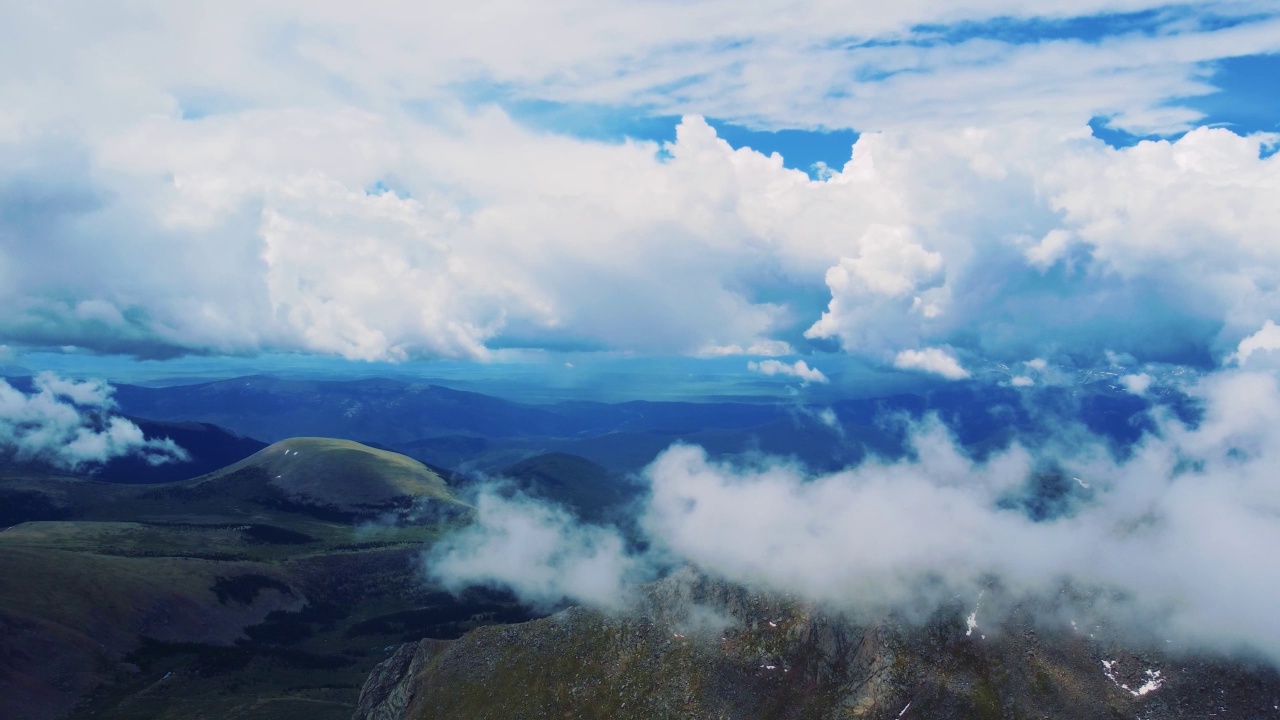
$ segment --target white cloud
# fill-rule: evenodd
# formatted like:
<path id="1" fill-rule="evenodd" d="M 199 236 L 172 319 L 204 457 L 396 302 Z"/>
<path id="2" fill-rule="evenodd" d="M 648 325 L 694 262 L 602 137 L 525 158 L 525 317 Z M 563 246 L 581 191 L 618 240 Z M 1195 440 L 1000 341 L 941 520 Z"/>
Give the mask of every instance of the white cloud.
<path id="1" fill-rule="evenodd" d="M 1136 395 L 1141 395 L 1145 394 L 1155 380 L 1151 375 L 1144 373 L 1122 375 L 1119 380 L 1122 386 L 1129 392 Z"/>
<path id="2" fill-rule="evenodd" d="M 907 370 L 918 370 L 939 375 L 950 380 L 956 380 L 968 378 L 971 374 L 962 367 L 954 356 L 944 349 L 940 348 L 926 348 L 922 350 L 903 350 L 896 355 L 893 363 L 895 367 Z"/>
<path id="3" fill-rule="evenodd" d="M 1280 348 L 1280 328 L 1269 318 L 1258 331 L 1240 341 L 1236 351 L 1228 359 L 1240 365 L 1245 365 L 1254 354 L 1264 352 L 1269 354 Z"/>
<path id="4" fill-rule="evenodd" d="M 0 451 L 21 461 L 38 460 L 69 470 L 78 470 L 87 465 L 100 464 L 117 457 L 137 454 L 153 465 L 187 458 L 187 453 L 169 439 L 147 439 L 139 428 L 127 419 L 109 414 L 115 406 L 111 396 L 115 389 L 98 380 L 77 381 L 60 378 L 50 373 L 41 373 L 34 378 L 34 393 L 27 395 L 0 379 Z"/>
<path id="5" fill-rule="evenodd" d="M 761 340 L 752 343 L 745 348 L 739 345 L 709 345 L 699 350 L 696 354 L 700 357 L 719 357 L 741 355 L 751 355 L 769 357 L 776 357 L 795 353 L 793 348 L 788 342 L 775 340 Z"/>
<path id="6" fill-rule="evenodd" d="M 1023 375 L 1016 375 L 1011 378 L 1010 383 L 1013 387 L 1030 387 L 1035 385 L 1035 380 L 1029 376 Z"/>
<path id="7" fill-rule="evenodd" d="M 433 355 L 486 358 L 494 342 L 574 345 L 640 352 L 777 356 L 789 343 L 775 336 L 788 329 L 837 340 L 847 352 L 887 360 L 905 348 L 946 344 L 1006 360 L 1068 352 L 1084 357 L 1107 348 L 1166 357 L 1180 348 L 1226 349 L 1280 308 L 1268 268 L 1280 266 L 1265 239 L 1280 228 L 1272 210 L 1276 159 L 1258 159 L 1259 142 L 1216 129 L 1115 152 L 1077 132 L 1014 125 L 1002 130 L 906 130 L 861 136 L 849 163 L 827 181 L 815 181 L 749 149 L 733 151 L 699 118 L 686 118 L 667 161 L 657 160 L 654 144 L 601 144 L 531 132 L 495 111 L 449 113 L 453 129 L 369 113 L 292 110 L 190 120 L 155 117 L 94 153 L 88 187 L 23 191 L 55 192 L 38 241 L 21 222 L 0 243 L 0 266 L 16 269 L 0 289 L 0 325 L 9 341 L 156 355 L 187 351 L 299 350 L 375 360 Z M 1059 273 L 1052 291 L 1019 242 L 1028 225 L 1071 233 L 1086 254 L 1056 261 L 1082 265 Z M 784 296 L 761 300 L 752 290 L 762 277 L 808 292 L 826 282 L 831 302 L 819 318 Z M 367 194 L 365 188 L 389 177 L 400 192 Z M 1160 194 L 1171 182 L 1180 199 L 1165 209 Z M 10 170 L 9 185 L 28 182 Z"/>
<path id="8" fill-rule="evenodd" d="M 769 376 L 781 375 L 798 378 L 806 383 L 810 382 L 827 383 L 828 379 L 820 370 L 810 367 L 804 360 L 798 360 L 791 364 L 786 363 L 776 360 L 766 360 L 758 362 L 748 362 L 749 371 Z"/>
<path id="9" fill-rule="evenodd" d="M 478 494 L 475 523 L 433 545 L 425 559 L 428 576 L 455 591 L 471 585 L 500 585 L 511 589 L 528 602 L 549 607 L 566 600 L 611 608 L 619 608 L 625 599 L 624 587 L 641 570 L 638 560 L 627 553 L 621 536 L 612 528 L 581 524 L 563 509 L 522 496 L 508 497 L 489 487 Z"/>
<path id="10" fill-rule="evenodd" d="M 647 471 L 654 488 L 645 521 L 647 530 L 679 556 L 731 580 L 770 587 L 851 608 L 913 605 L 925 584 L 943 582 L 934 601 L 962 592 L 975 594 L 985 573 L 993 573 L 1014 592 L 1056 593 L 1062 579 L 1120 589 L 1129 594 L 1133 618 L 1144 618 L 1177 643 L 1210 643 L 1222 648 L 1248 646 L 1280 659 L 1280 627 L 1269 606 L 1280 574 L 1275 558 L 1260 558 L 1244 550 L 1280 541 L 1273 489 L 1277 457 L 1275 413 L 1280 401 L 1274 376 L 1228 374 L 1208 380 L 1197 389 L 1209 411 L 1198 430 L 1167 423 L 1160 437 L 1148 437 L 1130 460 L 1116 463 L 1100 447 L 1078 446 L 1068 452 L 1014 448 L 980 463 L 967 458 L 946 434 L 929 425 L 916 432 L 916 459 L 892 463 L 869 462 L 838 474 L 811 476 L 782 462 L 739 468 L 711 462 L 700 448 L 679 447 L 669 450 Z M 1089 477 L 1089 491 L 1070 485 L 1075 498 L 1061 517 L 1039 523 L 1002 504 L 1046 457 L 1062 463 L 1068 476 Z"/>

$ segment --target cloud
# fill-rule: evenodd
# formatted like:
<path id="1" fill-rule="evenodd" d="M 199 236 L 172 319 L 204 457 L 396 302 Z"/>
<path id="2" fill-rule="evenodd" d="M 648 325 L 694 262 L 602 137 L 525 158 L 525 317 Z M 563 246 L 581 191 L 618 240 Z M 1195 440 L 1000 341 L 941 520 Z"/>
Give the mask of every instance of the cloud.
<path id="1" fill-rule="evenodd" d="M 1211 362 L 1280 310 L 1274 277 L 1276 159 L 1259 157 L 1269 138 L 1201 128 L 1177 140 L 1113 150 L 1090 136 L 1086 123 L 1095 116 L 1136 132 L 1185 130 L 1197 117 L 1177 101 L 1212 91 L 1205 64 L 1225 57 L 1278 50 L 1275 12 L 1263 2 L 1200 3 L 1194 11 L 1142 1 L 1037 4 L 1032 9 L 977 0 L 961 3 L 928 2 L 852 15 L 829 8 L 786 9 L 789 24 L 777 26 L 776 9 L 710 1 L 645 11 L 610 2 L 556 18 L 506 5 L 471 17 L 442 17 L 387 2 L 357 11 L 338 3 L 224 3 L 217 15 L 151 1 L 122 16 L 56 4 L 38 13 L 10 7 L 1 26 L 0 155 L 0 332 L 11 346 L 75 347 L 147 357 L 285 351 L 390 361 L 421 357 L 492 358 L 496 349 L 574 347 L 642 353 L 779 355 L 810 340 L 887 363 L 902 349 L 944 345 L 996 359 L 1096 355 L 1106 348 Z M 834 158 L 820 181 L 783 166 L 777 157 L 725 144 L 702 116 L 767 128 L 855 128 L 862 132 L 846 163 Z M 571 128 L 530 128 L 519 108 L 540 105 L 601 108 L 610 116 L 682 114 L 674 142 L 573 137 Z M 1139 24 L 1113 27 L 1116 12 Z"/>
<path id="2" fill-rule="evenodd" d="M 566 600 L 614 609 L 620 608 L 626 597 L 624 590 L 629 580 L 634 582 L 643 570 L 640 560 L 625 550 L 623 539 L 614 528 L 582 524 L 564 509 L 523 496 L 506 497 L 494 488 L 484 488 L 477 494 L 475 523 L 435 544 L 425 557 L 426 572 L 431 579 L 457 591 L 472 585 L 497 585 L 511 589 L 527 602 L 549 608 Z"/>
<path id="3" fill-rule="evenodd" d="M 1280 348 L 1280 328 L 1269 318 L 1258 331 L 1240 341 L 1236 351 L 1228 359 L 1240 365 L 1244 365 L 1249 362 L 1250 357 L 1258 353 L 1265 353 L 1269 356 L 1272 352 Z"/>
<path id="4" fill-rule="evenodd" d="M 748 363 L 748 369 L 752 372 L 756 372 L 768 376 L 780 375 L 798 378 L 806 383 L 812 382 L 823 383 L 829 382 L 828 378 L 818 369 L 809 367 L 805 361 L 799 359 L 790 365 L 777 360 L 765 360 L 758 362 L 753 361 Z"/>
<path id="5" fill-rule="evenodd" d="M 903 350 L 896 355 L 893 363 L 895 367 L 908 370 L 918 370 L 939 375 L 950 380 L 958 380 L 970 377 L 970 373 L 962 367 L 953 355 L 941 348 L 926 348 L 922 350 Z"/>
<path id="6" fill-rule="evenodd" d="M 1141 361 L 1204 362 L 1232 349 L 1280 307 L 1269 269 L 1280 265 L 1265 240 L 1280 229 L 1272 211 L 1277 157 L 1259 158 L 1262 139 L 1202 129 L 1177 140 L 1113 150 L 1088 136 L 1086 127 L 899 128 L 861 135 L 840 171 L 819 182 L 756 151 L 730 148 L 699 116 L 682 120 L 674 143 L 604 143 L 531 131 L 495 107 L 465 108 L 446 103 L 431 122 L 397 113 L 352 109 L 261 109 L 195 119 L 158 115 L 122 127 L 101 143 L 54 150 L 27 144 L 0 147 L 13 160 L 0 171 L 0 194 L 15 211 L 0 212 L 0 328 L 9 343 L 148 356 L 292 351 L 380 361 L 428 357 L 490 358 L 496 348 L 577 347 L 654 354 L 774 356 L 805 341 L 833 341 L 849 353 L 887 363 L 904 349 L 944 345 L 993 360 L 1100 356 L 1106 348 L 1138 355 Z M 1050 263 L 1028 261 L 1023 240 L 1060 230 L 1071 238 Z M 38 205 L 45 223 L 23 215 Z M 385 179 L 395 190 L 370 190 Z"/>
<path id="7" fill-rule="evenodd" d="M 34 377 L 32 394 L 25 394 L 0 379 L 0 451 L 23 461 L 34 460 L 46 462 L 63 469 L 75 471 L 119 457 L 137 454 L 152 465 L 189 459 L 187 453 L 170 439 L 147 439 L 137 426 L 125 418 L 111 415 L 115 405 L 111 395 L 115 390 L 100 380 L 77 381 L 64 379 L 47 372 Z"/>
<path id="8" fill-rule="evenodd" d="M 738 345 L 708 346 L 701 349 L 695 354 L 700 357 L 719 357 L 741 355 L 749 355 L 769 357 L 777 357 L 792 354 L 796 351 L 790 344 L 784 341 L 772 340 L 760 340 L 752 343 L 745 348 Z"/>
<path id="9" fill-rule="evenodd" d="M 552 602 L 565 596 L 622 608 L 630 584 L 669 562 L 687 562 L 729 581 L 791 593 L 853 613 L 877 613 L 894 607 L 919 618 L 958 595 L 974 599 L 995 577 L 1008 598 L 1058 597 L 1065 582 L 1079 589 L 1104 589 L 1108 602 L 1071 611 L 1103 613 L 1123 631 L 1170 641 L 1176 647 L 1250 648 L 1280 662 L 1280 624 L 1270 602 L 1280 588 L 1280 560 L 1255 549 L 1280 543 L 1280 508 L 1275 503 L 1274 480 L 1280 465 L 1280 381 L 1265 372 L 1222 371 L 1189 388 L 1205 412 L 1195 427 L 1157 414 L 1155 432 L 1142 437 L 1122 459 L 1115 459 L 1102 440 L 1074 437 L 1033 446 L 1016 443 L 979 461 L 971 458 L 937 419 L 913 427 L 910 454 L 896 461 L 872 458 L 841 472 L 814 474 L 788 461 L 758 457 L 738 464 L 712 461 L 701 447 L 676 444 L 643 472 L 651 491 L 639 514 L 646 551 L 628 551 L 612 532 L 573 521 L 566 513 L 523 499 L 481 498 L 478 523 L 436 547 L 428 558 L 432 573 L 457 587 L 476 582 L 501 583 L 534 601 Z"/>
<path id="10" fill-rule="evenodd" d="M 1120 377 L 1120 384 L 1129 392 L 1136 395 L 1142 395 L 1146 393 L 1154 381 L 1153 377 L 1146 373 L 1138 373 L 1124 375 Z"/>

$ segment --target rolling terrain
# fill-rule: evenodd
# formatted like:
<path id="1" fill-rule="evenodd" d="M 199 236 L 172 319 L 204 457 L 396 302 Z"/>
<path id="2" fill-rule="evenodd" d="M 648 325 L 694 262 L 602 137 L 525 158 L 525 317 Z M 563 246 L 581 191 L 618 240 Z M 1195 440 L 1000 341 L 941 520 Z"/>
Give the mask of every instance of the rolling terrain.
<path id="1" fill-rule="evenodd" d="M 503 593 L 475 589 L 458 597 L 427 586 L 415 569 L 420 550 L 449 526 L 465 521 L 469 510 L 439 474 L 407 457 L 346 441 L 301 437 L 279 442 L 219 471 L 181 482 L 138 485 L 89 479 L 26 466 L 0 468 L 0 646 L 0 691 L 7 718 L 93 717 L 98 718 L 348 718 L 368 670 L 400 642 L 427 637 L 456 637 L 476 625 L 528 618 L 527 612 Z"/>

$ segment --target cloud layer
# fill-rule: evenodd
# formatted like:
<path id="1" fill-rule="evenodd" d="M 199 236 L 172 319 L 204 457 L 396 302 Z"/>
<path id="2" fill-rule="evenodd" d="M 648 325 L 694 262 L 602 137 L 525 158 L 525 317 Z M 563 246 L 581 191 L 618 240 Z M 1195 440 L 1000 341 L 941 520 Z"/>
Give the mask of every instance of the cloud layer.
<path id="1" fill-rule="evenodd" d="M 73 471 L 128 455 L 138 455 L 153 464 L 189 459 L 186 452 L 169 439 L 148 439 L 136 425 L 123 417 L 113 416 L 112 388 L 103 382 L 66 380 L 49 373 L 43 373 L 33 379 L 33 392 L 27 395 L 0 379 L 0 453 L 10 454 L 19 461 L 37 460 Z"/>
<path id="2" fill-rule="evenodd" d="M 1109 348 L 1144 360 L 1208 363 L 1280 313 L 1275 252 L 1278 159 L 1259 154 L 1275 138 L 1201 128 L 1177 140 L 1114 150 L 1088 134 L 1091 117 L 1140 133 L 1187 130 L 1197 115 L 1175 101 L 1211 91 L 1206 62 L 1280 50 L 1274 9 L 1261 2 L 1203 3 L 1194 11 L 1135 0 L 1021 6 L 976 0 L 852 13 L 791 5 L 749 11 L 720 1 L 637 9 L 613 2 L 540 13 L 500 2 L 446 17 L 387 2 L 356 10 L 335 3 L 223 4 L 216 15 L 144 1 L 125 14 L 52 3 L 36 9 L 6 8 L 0 28 L 0 196 L 0 337 L 13 347 L 78 348 L 143 356 L 296 351 L 371 360 L 435 357 L 486 358 L 518 348 L 774 356 L 839 348 L 887 366 L 949 345 L 959 367 L 1037 357 L 1099 358 Z M 703 115 L 765 127 L 856 128 L 863 133 L 847 157 L 813 178 L 768 155 L 723 143 Z M 672 143 L 584 139 L 569 122 L 551 132 L 520 122 L 520 103 L 599 109 L 603 116 L 685 114 Z"/>

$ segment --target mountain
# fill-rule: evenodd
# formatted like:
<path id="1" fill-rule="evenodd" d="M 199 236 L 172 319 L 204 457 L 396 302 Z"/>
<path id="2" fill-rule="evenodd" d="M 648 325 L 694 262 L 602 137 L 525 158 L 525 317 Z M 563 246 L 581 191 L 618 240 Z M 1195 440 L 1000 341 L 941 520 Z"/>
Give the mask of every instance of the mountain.
<path id="1" fill-rule="evenodd" d="M 528 458 L 503 469 L 498 475 L 511 481 L 514 487 L 525 494 L 565 507 L 584 520 L 595 522 L 618 518 L 626 506 L 639 495 L 640 486 L 620 474 L 612 472 L 586 458 L 565 453 L 554 452 Z"/>
<path id="2" fill-rule="evenodd" d="M 118 385 L 114 396 L 125 414 L 158 419 L 207 421 L 249 436 L 271 441 L 298 436 L 351 437 L 367 438 L 389 445 L 437 435 L 462 434 L 495 437 L 530 435 L 558 435 L 568 431 L 561 416 L 541 408 L 514 403 L 494 397 L 436 386 L 383 379 L 343 381 L 305 381 L 252 376 L 205 383 L 160 388 Z"/>
<path id="3" fill-rule="evenodd" d="M 405 645 L 372 672 L 362 691 L 355 720 L 607 718 L 611 720 L 653 720 L 659 718 L 720 718 L 731 720 L 885 718 L 932 719 L 1061 718 L 1109 720 L 1119 718 L 1273 717 L 1280 692 L 1280 677 L 1274 668 L 1208 655 L 1173 654 L 1098 626 L 1099 639 L 1048 620 L 1052 609 L 1019 605 L 999 623 L 977 629 L 959 605 L 945 607 L 923 622 L 909 622 L 891 614 L 865 622 L 784 596 L 719 582 L 688 568 L 648 587 L 630 611 L 606 614 L 578 607 L 526 624 L 477 629 L 455 641 L 422 641 Z"/>
<path id="4" fill-rule="evenodd" d="M 920 394 L 846 399 L 813 406 L 778 400 L 681 402 L 563 402 L 530 405 L 478 393 L 401 380 L 307 381 L 254 376 L 189 385 L 164 387 L 117 386 L 116 395 L 121 410 L 130 416 L 214 424 L 241 435 L 271 441 L 300 436 L 360 438 L 435 466 L 490 475 L 526 458 L 552 452 L 577 454 L 618 473 L 636 473 L 673 442 L 699 443 L 718 459 L 763 452 L 793 458 L 817 470 L 834 471 L 873 455 L 896 457 L 906 452 L 909 423 L 931 415 L 938 416 L 967 448 L 980 455 L 1005 446 L 1014 437 L 1030 440 L 1052 437 L 1065 423 L 1080 424 L 1122 449 L 1152 427 L 1146 411 L 1154 400 L 1135 396 L 1108 382 L 1112 377 L 1028 389 L 961 383 Z M 1152 395 L 1181 418 L 1195 419 L 1194 402 L 1170 390 Z"/>

